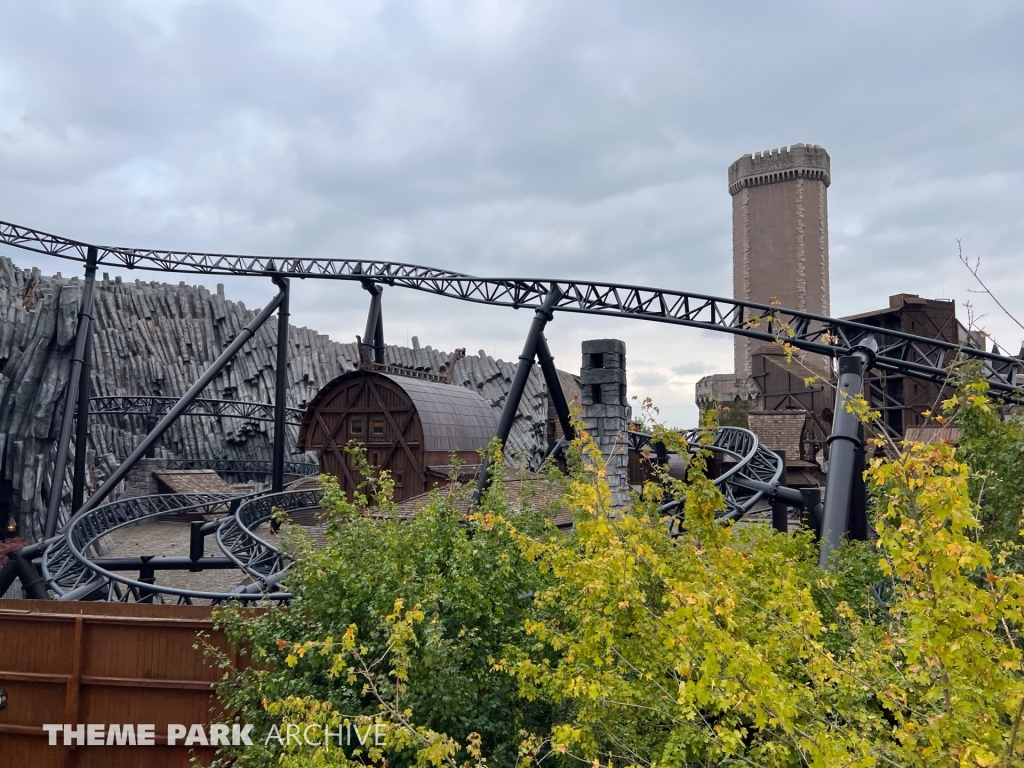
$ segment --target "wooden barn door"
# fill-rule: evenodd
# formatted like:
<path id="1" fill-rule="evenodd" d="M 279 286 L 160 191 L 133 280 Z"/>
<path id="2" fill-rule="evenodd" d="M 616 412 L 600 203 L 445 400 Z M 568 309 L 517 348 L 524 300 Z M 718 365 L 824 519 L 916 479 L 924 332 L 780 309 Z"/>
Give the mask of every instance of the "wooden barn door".
<path id="1" fill-rule="evenodd" d="M 423 464 L 422 429 L 413 404 L 404 391 L 388 378 L 372 373 L 364 373 L 341 382 L 336 391 L 317 408 L 315 416 L 322 438 L 318 442 L 321 472 L 338 477 L 342 487 L 350 496 L 363 480 L 355 457 L 344 451 L 351 442 L 365 444 L 366 460 L 377 470 L 389 470 L 395 481 L 395 499 L 401 500 L 426 490 L 426 469 Z"/>

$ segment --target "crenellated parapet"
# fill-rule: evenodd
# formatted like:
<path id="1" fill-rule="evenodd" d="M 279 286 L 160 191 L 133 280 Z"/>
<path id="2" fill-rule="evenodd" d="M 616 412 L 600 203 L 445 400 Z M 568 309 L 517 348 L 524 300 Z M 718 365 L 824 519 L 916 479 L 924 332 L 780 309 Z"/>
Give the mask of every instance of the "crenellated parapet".
<path id="1" fill-rule="evenodd" d="M 831 184 L 830 167 L 830 158 L 826 150 L 821 146 L 798 143 L 791 146 L 744 155 L 728 167 L 729 193 L 734 196 L 744 189 L 798 179 L 821 181 L 827 187 Z"/>

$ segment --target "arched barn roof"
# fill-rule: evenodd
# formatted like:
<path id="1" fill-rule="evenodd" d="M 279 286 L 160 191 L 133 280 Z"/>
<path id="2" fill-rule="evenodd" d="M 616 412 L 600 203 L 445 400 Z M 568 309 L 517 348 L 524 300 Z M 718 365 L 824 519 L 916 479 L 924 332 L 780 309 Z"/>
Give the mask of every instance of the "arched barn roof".
<path id="1" fill-rule="evenodd" d="M 300 428 L 297 443 L 299 450 L 305 450 L 307 432 L 310 428 L 317 409 L 335 393 L 340 385 L 346 381 L 361 376 L 386 378 L 396 385 L 410 398 L 422 425 L 425 451 L 474 451 L 486 445 L 494 435 L 497 424 L 497 414 L 479 394 L 461 386 L 377 372 L 357 370 L 339 376 L 324 386 L 307 406 Z"/>

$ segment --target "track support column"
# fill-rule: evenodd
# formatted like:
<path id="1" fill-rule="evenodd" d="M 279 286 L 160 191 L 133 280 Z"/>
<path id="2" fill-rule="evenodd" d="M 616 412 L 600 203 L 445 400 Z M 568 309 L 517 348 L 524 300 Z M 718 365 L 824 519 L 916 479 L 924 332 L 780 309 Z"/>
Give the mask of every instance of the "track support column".
<path id="1" fill-rule="evenodd" d="M 378 364 L 385 364 L 385 351 L 382 312 L 382 288 L 378 284 L 368 280 L 363 280 L 362 287 L 371 294 L 371 302 L 368 312 L 366 325 L 362 339 L 363 348 L 367 358 Z"/>
<path id="2" fill-rule="evenodd" d="M 91 394 L 92 340 L 93 330 L 90 323 L 90 328 L 86 346 L 78 394 L 78 400 L 75 445 L 76 450 L 74 468 L 71 512 L 74 513 L 83 503 L 84 495 L 89 427 L 89 402 Z"/>
<path id="3" fill-rule="evenodd" d="M 859 446 L 860 421 L 855 413 L 848 409 L 848 405 L 863 392 L 863 378 L 873 363 L 877 345 L 873 337 L 869 336 L 852 350 L 850 355 L 839 358 L 839 379 L 836 394 L 832 432 L 828 440 L 830 447 L 828 476 L 827 474 L 819 563 L 822 568 L 830 567 L 832 557 L 847 529 L 854 479 L 856 456 Z"/>
<path id="4" fill-rule="evenodd" d="M 537 358 L 544 376 L 545 382 L 566 441 L 572 441 L 576 436 L 571 421 L 570 409 L 559 379 L 553 356 L 548 346 L 545 336 L 541 332 L 537 342 Z"/>
<path id="5" fill-rule="evenodd" d="M 538 347 L 543 336 L 544 329 L 553 316 L 553 309 L 562 295 L 561 289 L 554 283 L 541 306 L 537 308 L 512 381 L 501 412 L 495 435 L 501 442 L 503 451 L 508 438 L 532 367 L 538 352 Z M 485 455 L 478 478 L 477 489 L 475 496 L 475 504 L 479 501 L 490 482 L 488 460 Z"/>
<path id="6" fill-rule="evenodd" d="M 56 531 L 58 524 L 60 507 L 72 429 L 74 425 L 74 413 L 79 394 L 79 388 L 91 326 L 97 265 L 97 249 L 93 246 L 88 246 L 87 253 L 84 284 L 78 319 L 78 324 L 67 385 L 64 398 L 64 407 L 50 487 L 46 518 L 44 524 L 44 539 L 52 536 Z"/>
<path id="7" fill-rule="evenodd" d="M 278 493 L 284 490 L 284 474 L 287 402 L 287 372 L 289 333 L 289 306 L 290 282 L 288 278 L 275 278 L 275 283 L 279 287 L 282 299 L 278 307 L 278 324 L 274 424 L 274 434 L 272 476 L 272 491 Z"/>
<path id="8" fill-rule="evenodd" d="M 101 503 L 139 460 L 144 457 L 149 449 L 203 391 L 244 345 L 277 309 L 285 295 L 279 292 L 261 311 L 235 338 L 214 362 L 190 388 L 168 411 L 135 449 L 111 474 L 89 499 L 85 501 L 76 514 L 82 514 Z"/>

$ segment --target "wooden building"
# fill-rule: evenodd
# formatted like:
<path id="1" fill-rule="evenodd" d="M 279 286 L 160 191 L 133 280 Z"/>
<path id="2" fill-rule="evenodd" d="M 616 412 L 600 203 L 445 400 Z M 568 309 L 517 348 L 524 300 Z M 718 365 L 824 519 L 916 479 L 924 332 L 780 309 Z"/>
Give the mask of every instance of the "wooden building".
<path id="1" fill-rule="evenodd" d="M 497 414 L 479 394 L 463 387 L 446 383 L 440 377 L 416 372 L 406 375 L 369 370 L 356 370 L 338 377 L 322 388 L 307 407 L 299 432 L 297 444 L 299 449 L 318 452 L 321 473 L 336 476 L 344 490 L 349 494 L 363 482 L 354 457 L 343 450 L 351 443 L 364 444 L 368 463 L 379 470 L 389 470 L 395 482 L 395 499 L 399 501 L 424 492 L 448 477 L 453 456 L 467 465 L 480 465 L 480 453 L 494 435 L 497 423 Z"/>
<path id="2" fill-rule="evenodd" d="M 881 346 L 891 342 L 883 331 L 894 330 L 983 350 L 986 346 L 984 335 L 967 330 L 956 318 L 954 299 L 925 299 L 913 294 L 900 293 L 889 297 L 889 307 L 844 318 L 880 328 L 877 340 Z M 938 412 L 940 402 L 952 395 L 954 388 L 900 374 L 873 369 L 867 377 L 865 391 L 872 408 L 880 411 L 882 419 L 894 437 L 903 437 L 907 429 L 927 425 L 927 420 L 922 414 L 926 411 Z M 917 344 L 926 355 L 935 349 L 924 343 Z"/>

